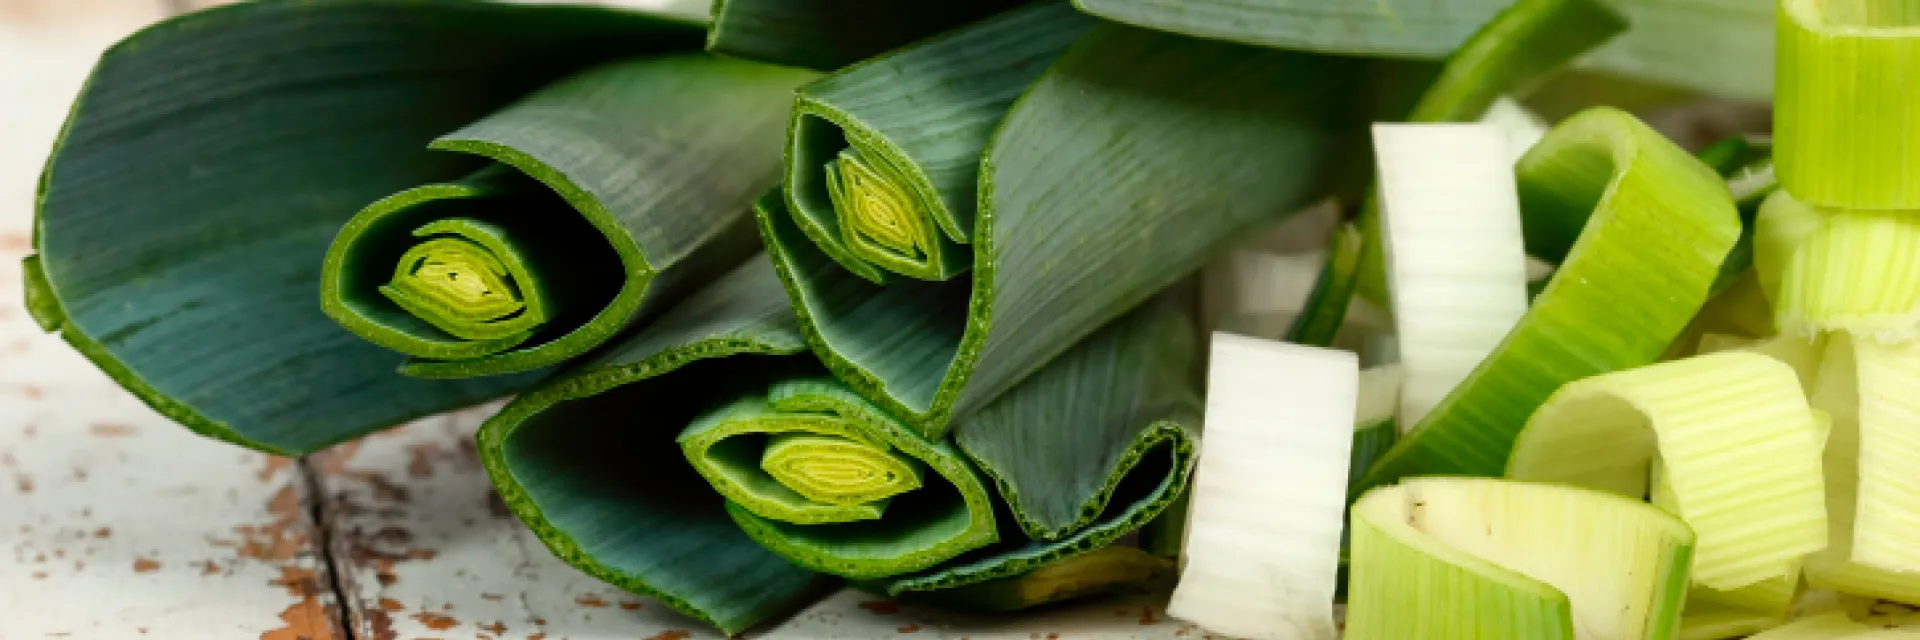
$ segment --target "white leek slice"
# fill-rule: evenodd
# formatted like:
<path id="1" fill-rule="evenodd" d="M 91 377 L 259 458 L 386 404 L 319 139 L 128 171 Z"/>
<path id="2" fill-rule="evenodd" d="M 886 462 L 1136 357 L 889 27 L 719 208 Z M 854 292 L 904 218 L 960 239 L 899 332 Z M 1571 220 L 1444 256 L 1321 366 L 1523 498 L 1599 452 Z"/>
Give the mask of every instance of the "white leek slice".
<path id="1" fill-rule="evenodd" d="M 1787 574 L 1798 558 L 1827 546 L 1826 511 L 1821 467 L 1819 427 L 1792 368 L 1776 359 L 1752 353 L 1730 352 L 1700 356 L 1597 376 L 1567 384 L 1536 411 L 1518 437 L 1508 467 L 1509 478 L 1562 482 L 1635 496 L 1647 496 L 1651 461 L 1658 455 L 1664 476 L 1672 483 L 1675 510 L 1700 536 L 1694 578 L 1705 587 L 1728 591 Z"/>
<path id="2" fill-rule="evenodd" d="M 1331 640 L 1337 636 L 1332 607 L 1338 569 L 1354 422 L 1358 400 L 1358 359 L 1353 353 L 1216 333 L 1212 342 L 1205 430 L 1193 486 L 1182 575 L 1168 607 L 1168 614 L 1220 634 L 1280 640 Z"/>
<path id="3" fill-rule="evenodd" d="M 1536 144 L 1543 139 L 1550 128 L 1546 121 L 1509 96 L 1503 96 L 1496 99 L 1482 117 L 1481 122 L 1492 126 L 1501 133 L 1507 144 L 1510 162 L 1516 163 Z"/>
<path id="4" fill-rule="evenodd" d="M 1823 331 L 1841 331 L 1889 343 L 1905 342 L 1920 336 L 1920 220 L 1912 211 L 1873 211 L 1814 208 L 1799 202 L 1782 190 L 1767 198 L 1756 219 L 1755 266 L 1775 306 L 1776 323 L 1781 332 L 1811 336 Z"/>
<path id="5" fill-rule="evenodd" d="M 1920 632 L 1872 627 L 1854 621 L 1843 613 L 1836 612 L 1801 619 L 1765 632 L 1751 636 L 1748 640 L 1911 640 L 1920 639 Z"/>
<path id="6" fill-rule="evenodd" d="M 1403 640 L 1421 638 L 1564 640 L 1633 640 L 1673 637 L 1680 622 L 1694 535 L 1674 516 L 1637 500 L 1582 488 L 1487 479 L 1427 477 L 1367 492 L 1353 508 L 1351 565 L 1346 640 Z"/>
<path id="7" fill-rule="evenodd" d="M 1504 338 L 1526 312 L 1528 306 L 1526 260 L 1515 177 L 1504 134 L 1494 126 L 1482 124 L 1374 124 L 1373 133 L 1378 164 L 1388 276 L 1400 356 L 1405 372 L 1399 416 L 1404 423 L 1416 424 L 1469 375 Z"/>
<path id="8" fill-rule="evenodd" d="M 1816 585 L 1846 592 L 1920 603 L 1920 513 L 1920 495 L 1912 480 L 1915 467 L 1920 467 L 1920 367 L 1920 342 L 1889 346 L 1837 333 L 1832 337 L 1814 390 L 1813 403 L 1834 416 L 1834 430 L 1829 440 L 1826 459 L 1834 532 L 1830 549 L 1810 562 L 1809 577 Z"/>

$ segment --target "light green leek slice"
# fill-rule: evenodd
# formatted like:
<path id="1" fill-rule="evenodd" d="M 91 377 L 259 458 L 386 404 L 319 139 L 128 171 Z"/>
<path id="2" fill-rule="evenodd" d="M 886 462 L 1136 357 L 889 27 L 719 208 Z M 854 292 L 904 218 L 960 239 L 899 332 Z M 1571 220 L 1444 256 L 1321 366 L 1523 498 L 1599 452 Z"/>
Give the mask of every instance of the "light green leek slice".
<path id="1" fill-rule="evenodd" d="M 76 101 L 48 160 L 37 192 L 34 247 L 24 282 L 35 318 L 155 410 L 195 432 L 275 454 L 296 456 L 419 417 L 515 392 L 537 381 L 537 374 L 462 381 L 420 381 L 393 373 L 403 358 L 341 330 L 316 304 L 327 245 L 359 207 L 412 185 L 457 181 L 477 168 L 472 156 L 431 151 L 428 144 L 556 80 L 605 62 L 699 48 L 699 25 L 603 8 L 399 0 L 354 1 L 233 3 L 152 24 L 104 52 Z M 391 277 L 417 223 L 396 231 L 407 242 L 366 272 L 370 296 Z M 782 110 L 777 98 L 759 108 L 750 99 L 728 108 Z M 680 157 L 714 152 L 698 146 L 679 149 Z"/>
<path id="2" fill-rule="evenodd" d="M 1850 523 L 1851 538 L 1845 559 L 1851 564 L 1887 572 L 1904 572 L 1907 581 L 1920 585 L 1920 542 L 1912 533 L 1920 519 L 1920 496 L 1910 479 L 1915 460 L 1920 458 L 1920 403 L 1912 392 L 1920 378 L 1920 343 L 1910 342 L 1892 346 L 1855 338 L 1836 337 L 1831 340 L 1816 391 L 1819 402 L 1833 404 L 1837 420 L 1846 420 L 1849 435 L 1857 439 L 1857 458 L 1853 465 L 1836 465 L 1838 473 L 1852 472 L 1855 477 L 1839 479 L 1855 494 Z M 1852 372 L 1839 370 L 1851 363 Z"/>
<path id="3" fill-rule="evenodd" d="M 811 240 L 846 269 L 876 283 L 885 283 L 892 274 L 939 282 L 971 269 L 977 202 L 982 152 L 1014 101 L 1066 50 L 1097 22 L 1061 2 L 1050 1 L 1015 10 L 833 74 L 798 90 L 791 118 L 785 183 L 790 211 Z"/>
<path id="4" fill-rule="evenodd" d="M 416 358 L 404 371 L 411 375 L 446 378 L 492 375 L 544 368 L 590 351 L 755 252 L 748 205 L 776 180 L 785 98 L 813 73 L 692 53 L 617 62 L 575 74 L 431 142 L 430 149 L 468 154 L 491 162 L 463 180 L 415 187 L 375 202 L 347 221 L 327 251 L 320 289 L 322 310 L 357 336 Z M 453 246 L 466 251 L 440 254 L 467 264 L 453 269 L 420 259 Z M 532 305 L 512 314 L 484 301 L 513 298 Z"/>
<path id="5" fill-rule="evenodd" d="M 1748 640 L 1913 640 L 1920 637 L 1920 632 L 1873 627 L 1853 621 L 1844 613 L 1836 612 L 1802 619 L 1771 630 L 1751 636 Z"/>
<path id="6" fill-rule="evenodd" d="M 1920 3 L 1913 0 L 1779 0 L 1778 5 L 1778 76 L 1774 136 L 1778 149 L 1778 171 L 1781 182 L 1799 200 L 1818 207 L 1873 210 L 1920 210 L 1920 180 L 1913 179 L 1920 162 L 1920 91 L 1904 71 L 1920 67 Z"/>
<path id="7" fill-rule="evenodd" d="M 882 286 L 850 271 L 817 244 L 787 207 L 761 209 L 764 239 L 790 281 L 790 295 L 817 355 L 856 391 L 935 438 L 1088 335 L 1196 270 L 1230 241 L 1323 198 L 1330 188 L 1327 176 L 1351 132 L 1365 60 L 1253 49 L 1100 23 L 1079 39 L 1014 101 L 978 160 L 971 277 L 935 282 L 907 278 Z M 967 96 L 932 90 L 895 93 L 916 83 L 891 78 L 868 89 L 862 100 L 916 105 L 912 111 L 935 113 L 963 107 Z M 905 57 L 953 41 L 938 38 L 892 55 Z M 997 56 L 1005 46 L 963 54 Z M 989 72 L 980 82 L 1000 82 Z"/>
<path id="8" fill-rule="evenodd" d="M 1026 0 L 917 0 L 909 3 L 890 0 L 719 0 L 713 3 L 707 47 L 712 52 L 770 63 L 830 71 L 871 58 L 941 32 L 955 28 L 1030 1 Z"/>
<path id="9" fill-rule="evenodd" d="M 1854 549 L 1858 534 L 1856 527 L 1860 503 L 1866 408 L 1855 340 L 1844 334 L 1834 334 L 1828 340 L 1810 400 L 1812 405 L 1832 415 L 1832 427 L 1823 456 L 1830 517 L 1828 547 L 1806 559 L 1806 579 L 1812 587 L 1903 602 L 1920 604 L 1920 575 L 1887 570 L 1856 561 Z"/>
<path id="10" fill-rule="evenodd" d="M 1677 637 L 1695 536 L 1670 514 L 1631 498 L 1578 488 L 1487 479 L 1417 478 L 1398 486 L 1374 489 L 1352 508 L 1352 562 L 1345 636 L 1346 640 L 1403 640 L 1409 638 L 1522 638 L 1543 640 L 1668 639 Z"/>
<path id="11" fill-rule="evenodd" d="M 1379 171 L 1383 232 L 1403 379 L 1398 417 L 1409 424 L 1418 423 L 1493 351 L 1528 310 L 1527 277 L 1518 198 L 1506 140 L 1495 128 L 1477 124 L 1375 124 L 1372 129 Z"/>
<path id="12" fill-rule="evenodd" d="M 1678 636 L 1678 640 L 1719 640 L 1744 637 L 1780 626 L 1783 619 L 1754 611 L 1689 600 L 1686 606 Z"/>
<path id="13" fill-rule="evenodd" d="M 1752 353 L 1729 352 L 1701 356 L 1593 377 L 1568 384 L 1537 410 L 1516 440 L 1507 472 L 1514 479 L 1570 483 L 1636 497 L 1648 495 L 1650 462 L 1658 456 L 1663 478 L 1672 484 L 1675 511 L 1699 536 L 1693 579 L 1708 588 L 1729 591 L 1784 575 L 1799 558 L 1827 546 L 1827 534 L 1818 427 L 1792 368 L 1777 360 Z"/>
<path id="14" fill-rule="evenodd" d="M 1346 503 L 1345 489 L 1358 399 L 1358 357 L 1348 352 L 1214 333 L 1210 358 L 1205 437 L 1192 495 L 1180 581 L 1167 608 L 1168 615 L 1197 624 L 1213 632 L 1244 638 L 1331 640 L 1337 636 L 1332 610 Z"/>
<path id="15" fill-rule="evenodd" d="M 1810 336 L 1825 331 L 1841 331 L 1868 339 L 1891 343 L 1905 342 L 1920 335 L 1920 220 L 1912 212 L 1820 209 L 1805 205 L 1783 190 L 1770 197 L 1762 208 L 1756 230 L 1755 261 L 1764 285 L 1771 291 L 1779 331 Z"/>
<path id="16" fill-rule="evenodd" d="M 1562 383 L 1647 364 L 1658 358 L 1701 308 L 1721 263 L 1739 236 L 1741 224 L 1725 183 L 1702 164 L 1626 113 L 1599 107 L 1576 115 L 1550 132 L 1516 167 L 1529 238 L 1539 222 L 1565 231 L 1553 235 L 1566 259 L 1516 327 L 1474 372 L 1387 454 L 1353 491 L 1357 492 L 1411 475 L 1440 474 L 1498 475 L 1504 472 L 1514 437 L 1526 420 Z M 1595 322 L 1605 322 L 1606 332 L 1594 331 Z"/>

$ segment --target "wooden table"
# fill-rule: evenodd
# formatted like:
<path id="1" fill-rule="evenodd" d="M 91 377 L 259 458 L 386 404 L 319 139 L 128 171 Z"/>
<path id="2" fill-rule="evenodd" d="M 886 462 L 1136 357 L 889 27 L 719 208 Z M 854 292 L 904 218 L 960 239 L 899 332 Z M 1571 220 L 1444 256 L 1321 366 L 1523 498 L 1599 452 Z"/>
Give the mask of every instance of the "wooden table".
<path id="1" fill-rule="evenodd" d="M 657 603 L 603 585 L 555 559 L 495 498 L 476 459 L 471 435 L 487 408 L 417 422 L 298 461 L 265 456 L 192 435 L 143 406 L 60 341 L 39 331 L 22 309 L 19 259 L 30 251 L 31 202 L 37 173 L 70 101 L 100 49 L 139 26 L 194 4 L 183 0 L 0 0 L 0 548 L 0 639 L 391 640 L 399 638 L 573 640 L 712 637 L 713 632 Z M 967 617 L 903 606 L 849 590 L 757 635 L 784 638 L 1200 638 L 1199 630 L 1166 619 L 1156 602 L 1102 601 L 1030 617 Z"/>

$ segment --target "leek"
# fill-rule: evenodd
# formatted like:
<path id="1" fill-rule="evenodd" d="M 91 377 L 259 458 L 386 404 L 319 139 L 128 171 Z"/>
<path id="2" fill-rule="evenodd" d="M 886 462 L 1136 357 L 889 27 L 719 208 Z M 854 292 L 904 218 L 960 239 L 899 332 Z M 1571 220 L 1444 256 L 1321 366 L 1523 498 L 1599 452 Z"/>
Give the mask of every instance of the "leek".
<path id="1" fill-rule="evenodd" d="M 1920 67 L 1920 3 L 1909 0 L 1779 0 L 1778 5 L 1778 87 L 1774 94 L 1777 110 L 1774 133 L 1780 182 L 1796 199 L 1817 207 L 1872 210 L 1920 210 L 1920 185 L 1912 177 L 1915 165 L 1920 165 L 1920 118 L 1916 118 L 1914 83 L 1898 72 Z"/>
<path id="2" fill-rule="evenodd" d="M 1226 241 L 1320 198 L 1325 187 L 1320 170 L 1337 147 L 1357 61 L 1202 42 L 1113 25 L 1098 25 L 1072 46 L 1014 103 L 980 156 L 979 197 L 973 223 L 971 277 L 935 282 L 906 279 L 881 286 L 845 269 L 798 227 L 802 214 L 761 215 L 768 247 L 789 279 L 791 297 L 815 351 L 849 386 L 932 437 L 947 433 L 954 419 L 972 414 L 1075 342 L 1195 269 Z M 970 43 L 965 33 L 917 45 L 847 71 L 848 76 L 933 50 L 964 59 L 984 54 L 971 48 L 945 52 L 953 43 Z M 893 100 L 893 83 L 873 88 L 864 99 L 875 104 Z M 942 82 L 936 68 L 908 85 Z"/>
<path id="3" fill-rule="evenodd" d="M 694 53 L 614 63 L 554 83 L 508 107 L 433 141 L 432 149 L 472 154 L 491 163 L 462 180 L 416 187 L 373 203 L 349 220 L 329 248 L 321 278 L 321 308 L 342 326 L 369 341 L 414 357 L 403 372 L 424 377 L 468 377 L 539 369 L 587 352 L 643 319 L 659 306 L 729 268 L 754 250 L 746 204 L 776 181 L 782 97 L 812 74 Z M 635 179 L 631 166 L 654 167 Z"/>
<path id="4" fill-rule="evenodd" d="M 1694 536 L 1684 524 L 1661 510 L 1629 498 L 1577 488 L 1483 479 L 1422 478 L 1368 492 L 1352 509 L 1352 563 L 1345 637 L 1349 640 L 1423 638 L 1664 639 L 1678 635 Z"/>
<path id="5" fill-rule="evenodd" d="M 1228 0 L 1075 0 L 1084 10 L 1111 20 L 1205 38 L 1216 38 L 1270 47 L 1405 58 L 1438 59 L 1456 51 L 1500 12 L 1526 0 L 1460 0 L 1443 4 L 1410 0 L 1315 0 L 1252 2 Z M 1612 3 L 1634 28 L 1616 42 L 1593 53 L 1585 65 L 1610 72 L 1742 98 L 1763 98 L 1772 92 L 1773 27 L 1770 7 L 1747 0 L 1706 0 L 1687 2 L 1664 0 L 1623 0 Z"/>
<path id="6" fill-rule="evenodd" d="M 1798 620 L 1786 625 L 1751 636 L 1749 640 L 1909 640 L 1920 637 L 1920 632 L 1871 627 L 1851 620 L 1843 613 L 1836 612 Z"/>
<path id="7" fill-rule="evenodd" d="M 1518 428 L 1562 383 L 1642 365 L 1656 360 L 1699 310 L 1725 256 L 1737 240 L 1741 224 L 1724 182 L 1708 169 L 1630 115 L 1605 107 L 1582 112 L 1554 129 L 1516 167 L 1528 238 L 1537 256 L 1566 256 L 1558 270 L 1511 333 L 1476 369 L 1370 471 L 1353 493 L 1411 475 L 1444 473 L 1493 476 L 1503 472 Z M 1606 318 L 1607 332 L 1593 331 L 1595 318 Z"/>
<path id="8" fill-rule="evenodd" d="M 977 205 L 976 188 L 983 148 L 1016 98 L 1095 23 L 1063 3 L 1049 2 L 1019 9 L 885 57 L 853 67 L 799 89 L 791 118 L 786 187 L 789 209 L 810 239 L 849 271 L 880 284 L 900 275 L 927 280 L 946 280 L 970 268 Z"/>
<path id="9" fill-rule="evenodd" d="M 1024 3 L 1029 0 L 922 0 L 905 4 L 891 0 L 715 0 L 712 10 L 712 25 L 708 33 L 707 47 L 712 52 L 771 63 L 829 71 L 852 64 Z"/>
<path id="10" fill-rule="evenodd" d="M 1889 574 L 1920 572 L 1920 549 L 1910 533 L 1920 514 L 1920 503 L 1908 480 L 1915 458 L 1920 456 L 1920 405 L 1911 398 L 1915 378 L 1920 375 L 1920 343 L 1910 342 L 1892 346 L 1842 336 L 1831 339 L 1819 373 L 1815 400 L 1834 414 L 1836 437 L 1828 459 L 1831 473 L 1841 476 L 1830 481 L 1843 485 L 1834 495 L 1849 502 L 1845 511 L 1836 506 L 1836 527 L 1844 523 L 1851 538 L 1835 542 L 1836 551 L 1823 555 L 1822 572 L 1838 563 Z M 1909 575 L 1903 581 L 1920 587 L 1920 581 Z"/>
<path id="11" fill-rule="evenodd" d="M 47 164 L 37 200 L 35 254 L 25 260 L 26 287 L 35 317 L 148 405 L 193 431 L 264 451 L 295 456 L 421 416 L 513 392 L 534 382 L 532 374 L 450 382 L 415 380 L 393 373 L 402 358 L 340 330 L 314 303 L 328 243 L 358 208 L 402 188 L 470 175 L 479 165 L 472 156 L 431 151 L 426 145 L 557 79 L 607 61 L 699 48 L 699 26 L 615 10 L 470 2 L 365 1 L 340 3 L 244 2 L 184 15 L 148 27 L 105 52 L 77 101 Z M 365 274 L 384 283 L 397 269 L 391 259 Z"/>
<path id="12" fill-rule="evenodd" d="M 1812 336 L 1823 331 L 1844 331 L 1853 335 L 1889 343 L 1907 342 L 1920 334 L 1920 255 L 1920 220 L 1913 219 L 1911 212 L 1813 208 L 1783 190 L 1769 197 L 1756 224 L 1755 258 L 1757 270 L 1775 305 L 1776 324 L 1782 332 Z"/>
<path id="13" fill-rule="evenodd" d="M 1375 125 L 1373 131 L 1380 174 L 1384 237 L 1401 363 L 1405 372 L 1398 418 L 1410 424 L 1417 423 L 1480 364 L 1527 311 L 1527 278 L 1517 194 L 1505 139 L 1494 129 L 1483 125 Z"/>
<path id="14" fill-rule="evenodd" d="M 1566 385 L 1537 410 L 1517 437 L 1507 469 L 1509 477 L 1524 480 L 1562 482 L 1639 497 L 1649 492 L 1649 463 L 1657 457 L 1664 479 L 1671 483 L 1675 511 L 1699 535 L 1693 579 L 1710 589 L 1733 590 L 1783 575 L 1799 558 L 1826 546 L 1826 517 L 1816 422 L 1792 368 L 1777 360 L 1756 354 L 1729 351 L 1593 377 Z"/>
<path id="15" fill-rule="evenodd" d="M 1832 415 L 1832 427 L 1823 456 L 1829 511 L 1829 543 L 1824 550 L 1809 557 L 1805 565 L 1807 582 L 1813 587 L 1910 603 L 1920 603 L 1920 582 L 1913 575 L 1892 571 L 1857 561 L 1853 549 L 1859 537 L 1855 524 L 1861 514 L 1865 421 L 1867 405 L 1854 339 L 1842 334 L 1836 334 L 1828 339 L 1809 402 Z"/>
<path id="16" fill-rule="evenodd" d="M 1336 638 L 1332 607 L 1339 561 L 1347 472 L 1358 393 L 1358 360 L 1350 353 L 1215 333 L 1211 349 L 1206 437 L 1191 503 L 1182 574 L 1167 613 L 1215 632 L 1241 637 L 1312 640 Z"/>
<path id="17" fill-rule="evenodd" d="M 1057 602 L 1104 594 L 1161 593 L 1170 587 L 1174 579 L 1173 563 L 1133 547 L 1111 546 L 1064 559 L 1016 576 L 1001 578 L 930 592 L 909 592 L 904 595 L 908 598 L 971 611 L 990 612 L 1014 611 Z"/>

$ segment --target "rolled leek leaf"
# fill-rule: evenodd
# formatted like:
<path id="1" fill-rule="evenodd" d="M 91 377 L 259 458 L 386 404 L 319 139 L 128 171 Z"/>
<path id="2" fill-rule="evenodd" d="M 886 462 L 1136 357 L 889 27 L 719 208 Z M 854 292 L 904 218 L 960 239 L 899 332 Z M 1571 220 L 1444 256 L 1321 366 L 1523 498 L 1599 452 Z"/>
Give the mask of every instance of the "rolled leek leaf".
<path id="1" fill-rule="evenodd" d="M 1398 419 L 1416 425 L 1494 350 L 1528 309 L 1527 274 L 1518 197 L 1505 138 L 1491 126 L 1474 124 L 1376 124 L 1372 128 L 1379 170 L 1385 248 L 1403 378 Z"/>
<path id="2" fill-rule="evenodd" d="M 716 0 L 707 45 L 709 51 L 757 61 L 829 71 L 867 59 L 927 37 L 973 22 L 1030 0 L 919 0 L 911 3 L 892 0 Z"/>
<path id="3" fill-rule="evenodd" d="M 1597 376 L 1567 384 L 1537 410 L 1516 439 L 1507 470 L 1508 477 L 1520 480 L 1565 483 L 1637 497 L 1649 495 L 1649 466 L 1657 457 L 1663 481 L 1670 483 L 1674 510 L 1699 536 L 1692 578 L 1706 587 L 1727 592 L 1788 574 L 1801 557 L 1825 547 L 1827 516 L 1819 454 L 1822 438 L 1795 373 L 1786 363 L 1758 354 L 1728 351 Z"/>
<path id="4" fill-rule="evenodd" d="M 491 375 L 543 368 L 589 351 L 694 287 L 755 251 L 747 204 L 776 181 L 785 96 L 813 73 L 690 52 L 607 64 L 556 82 L 493 114 L 433 141 L 430 148 L 472 154 L 492 162 L 461 181 L 416 187 L 375 202 L 350 219 L 329 249 L 321 284 L 321 309 L 357 336 L 416 358 L 404 371 L 411 375 L 446 378 Z"/>
<path id="5" fill-rule="evenodd" d="M 477 437 L 481 458 L 505 504 L 560 558 L 588 574 L 626 590 L 652 597 L 729 635 L 800 607 L 823 594 L 834 581 L 783 559 L 736 527 L 721 497 L 673 445 L 674 433 L 696 418 L 703 404 L 731 401 L 742 385 L 765 384 L 772 372 L 804 371 L 808 357 L 765 257 L 753 259 L 667 311 L 645 329 L 599 357 L 522 394 L 483 425 Z"/>
<path id="6" fill-rule="evenodd" d="M 1774 95 L 1777 106 L 1774 136 L 1778 149 L 1778 169 L 1781 183 L 1798 199 L 1814 206 L 1873 210 L 1920 209 L 1920 182 L 1913 179 L 1914 167 L 1920 164 L 1920 115 L 1915 82 L 1895 71 L 1920 67 L 1920 2 L 1909 0 L 1779 0 L 1778 5 L 1778 87 Z"/>
<path id="7" fill-rule="evenodd" d="M 982 151 L 1013 102 L 1069 47 L 1096 23 L 1063 2 L 1047 2 L 1016 10 L 840 72 L 799 89 L 793 111 L 785 183 L 789 208 L 811 240 L 849 271 L 881 285 L 896 275 L 940 282 L 970 269 L 977 204 L 976 197 Z"/>
<path id="8" fill-rule="evenodd" d="M 1759 277 L 1774 303 L 1776 325 L 1782 333 L 1812 336 L 1827 331 L 1843 331 L 1861 338 L 1896 344 L 1920 336 L 1920 254 L 1920 219 L 1915 219 L 1912 212 L 1814 208 L 1784 190 L 1769 197 L 1756 222 L 1755 260 Z"/>
<path id="9" fill-rule="evenodd" d="M 830 378 L 817 376 L 777 379 L 768 388 L 741 395 L 693 420 L 677 438 L 691 463 L 728 502 L 727 511 L 751 538 L 805 568 L 855 579 L 881 578 L 921 570 L 997 540 L 993 506 L 982 477 L 951 443 L 928 441 Z"/>
<path id="10" fill-rule="evenodd" d="M 37 203 L 35 249 L 24 268 L 33 315 L 147 404 L 195 432 L 273 453 L 295 456 L 420 416 L 510 393 L 533 382 L 531 375 L 458 382 L 416 381 L 393 373 L 401 358 L 338 329 L 314 300 L 328 243 L 359 207 L 407 187 L 469 176 L 481 164 L 470 156 L 432 151 L 426 145 L 555 79 L 609 60 L 699 48 L 699 26 L 607 9 L 464 2 L 366 1 L 322 3 L 272 2 L 233 4 L 177 17 L 146 28 L 105 52 L 74 107 L 46 167 Z M 391 260 L 377 269 L 383 282 L 396 271 Z"/>
<path id="11" fill-rule="evenodd" d="M 1074 0 L 1084 10 L 1110 20 L 1197 37 L 1219 39 L 1278 48 L 1399 58 L 1440 59 L 1458 50 L 1499 13 L 1528 0 L 1456 0 L 1444 3 L 1415 0 L 1302 0 L 1249 2 L 1232 0 Z M 1685 2 L 1666 0 L 1622 0 L 1612 3 L 1634 28 L 1619 40 L 1595 52 L 1585 65 L 1615 73 L 1741 98 L 1763 99 L 1773 92 L 1772 64 L 1774 49 L 1771 7 L 1747 0 L 1705 0 Z"/>
<path id="12" fill-rule="evenodd" d="M 1634 499 L 1586 489 L 1486 479 L 1421 478 L 1370 492 L 1352 507 L 1352 564 L 1345 637 L 1350 640 L 1422 638 L 1655 639 L 1677 637 L 1695 536 L 1679 519 Z"/>
<path id="13" fill-rule="evenodd" d="M 972 276 L 940 282 L 905 280 L 881 286 L 850 272 L 809 239 L 796 222 L 803 215 L 763 207 L 763 229 L 815 351 L 850 386 L 931 437 L 946 433 L 952 419 L 972 414 L 1074 343 L 1190 272 L 1228 240 L 1320 198 L 1326 187 L 1320 173 L 1336 149 L 1359 60 L 1250 49 L 1101 24 L 1076 43 L 1012 106 L 980 159 L 978 210 L 974 219 Z M 888 102 L 885 86 L 870 89 L 872 102 Z M 914 56 L 919 46 L 893 55 Z"/>
<path id="14" fill-rule="evenodd" d="M 1310 640 L 1331 640 L 1337 636 L 1332 607 L 1340 559 L 1348 462 L 1359 392 L 1359 361 L 1353 353 L 1215 333 L 1209 362 L 1207 430 L 1190 512 L 1180 580 L 1168 605 L 1168 615 L 1235 637 Z"/>
<path id="15" fill-rule="evenodd" d="M 1403 118 L 1388 118 L 1413 123 L 1458 122 L 1482 119 L 1503 95 L 1521 92 L 1554 74 L 1580 55 L 1619 34 L 1627 26 L 1622 17 L 1608 5 L 1592 0 L 1520 0 L 1501 10 L 1448 57 L 1440 73 Z M 1373 301 L 1390 302 L 1381 236 L 1380 205 L 1377 192 L 1369 192 L 1362 204 L 1358 224 L 1367 241 L 1359 276 L 1359 291 Z"/>
<path id="16" fill-rule="evenodd" d="M 1575 116 L 1554 129 L 1516 167 L 1527 234 L 1535 256 L 1565 255 L 1560 267 L 1512 332 L 1476 369 L 1370 471 L 1355 492 L 1414 474 L 1501 475 L 1521 424 L 1563 383 L 1654 362 L 1684 329 L 1703 304 L 1720 265 L 1740 234 L 1741 223 L 1724 181 L 1699 162 L 1625 112 L 1598 107 Z M 1595 330 L 1597 318 L 1605 318 L 1605 330 Z"/>

